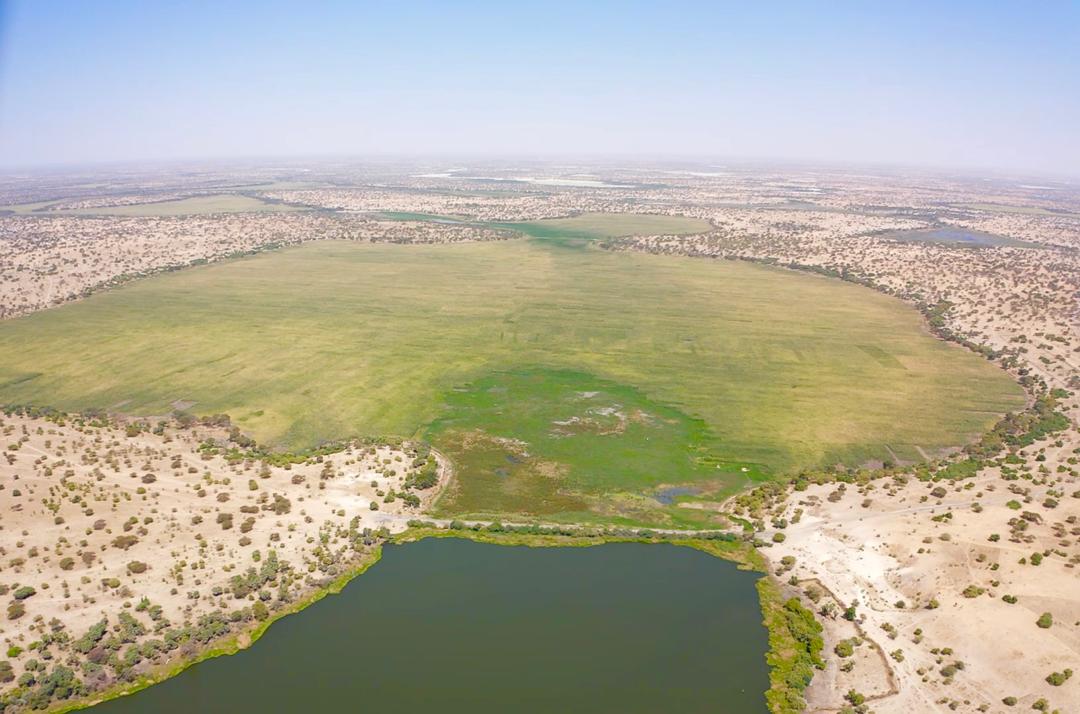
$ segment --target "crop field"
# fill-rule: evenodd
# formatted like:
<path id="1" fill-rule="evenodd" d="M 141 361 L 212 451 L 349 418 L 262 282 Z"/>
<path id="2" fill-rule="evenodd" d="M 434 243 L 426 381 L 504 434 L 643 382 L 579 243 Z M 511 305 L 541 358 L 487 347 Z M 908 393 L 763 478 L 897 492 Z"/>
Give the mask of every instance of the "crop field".
<path id="1" fill-rule="evenodd" d="M 852 284 L 750 264 L 612 252 L 545 239 L 425 246 L 320 242 L 147 279 L 76 303 L 0 324 L 0 402 L 37 404 L 69 410 L 104 408 L 139 415 L 164 415 L 179 407 L 201 414 L 224 413 L 258 440 L 291 449 L 356 435 L 426 438 L 452 459 L 457 476 L 438 506 L 446 513 L 623 514 L 657 506 L 655 493 L 687 484 L 705 497 L 728 493 L 752 480 L 805 467 L 910 458 L 967 442 L 1024 399 L 1018 386 L 983 359 L 928 335 L 917 312 L 899 302 Z"/>

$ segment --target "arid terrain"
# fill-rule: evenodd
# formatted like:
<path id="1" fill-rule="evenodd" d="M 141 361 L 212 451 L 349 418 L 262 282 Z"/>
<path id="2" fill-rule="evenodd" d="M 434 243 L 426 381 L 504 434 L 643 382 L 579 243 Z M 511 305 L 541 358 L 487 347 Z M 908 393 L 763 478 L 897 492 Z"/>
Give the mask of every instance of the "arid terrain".
<path id="1" fill-rule="evenodd" d="M 88 188 L 78 176 L 10 177 L 0 181 L 0 318 L 15 319 L 153 274 L 316 240 L 411 243 L 507 240 L 518 235 L 503 224 L 591 214 L 640 213 L 703 219 L 711 230 L 687 235 L 629 235 L 597 239 L 600 249 L 765 263 L 858 283 L 905 301 L 924 313 L 926 331 L 985 357 L 1025 387 L 1028 408 L 950 452 L 825 468 L 781 477 L 726 504 L 734 532 L 746 522 L 780 585 L 816 612 L 824 628 L 824 665 L 806 691 L 807 711 L 1080 711 L 1080 520 L 1080 186 L 1029 179 L 740 166 L 479 166 L 468 170 L 421 164 L 189 171 L 181 177 L 162 172 L 118 174 Z M 0 588 L 8 601 L 0 689 L 32 691 L 30 706 L 89 691 L 159 670 L 292 607 L 372 558 L 372 547 L 430 508 L 449 472 L 419 441 L 357 442 L 295 455 L 260 450 L 226 419 L 195 419 L 199 405 L 176 404 L 176 413 L 151 420 L 130 420 L 119 404 L 104 412 L 68 415 L 6 404 L 0 466 Z"/>
<path id="2" fill-rule="evenodd" d="M 403 530 L 410 515 L 419 512 L 435 489 L 413 489 L 413 477 L 425 469 L 436 472 L 434 458 L 407 445 L 350 444 L 307 459 L 278 460 L 280 466 L 244 456 L 226 428 L 197 422 L 118 423 L 102 417 L 11 415 L 3 417 L 2 510 L 3 590 L 11 599 L 2 633 L 10 662 L 36 672 L 33 662 L 76 659 L 89 683 L 131 679 L 131 673 L 197 652 L 200 645 L 263 619 L 342 576 L 362 561 L 378 537 Z M 111 645 L 106 634 L 119 634 Z"/>

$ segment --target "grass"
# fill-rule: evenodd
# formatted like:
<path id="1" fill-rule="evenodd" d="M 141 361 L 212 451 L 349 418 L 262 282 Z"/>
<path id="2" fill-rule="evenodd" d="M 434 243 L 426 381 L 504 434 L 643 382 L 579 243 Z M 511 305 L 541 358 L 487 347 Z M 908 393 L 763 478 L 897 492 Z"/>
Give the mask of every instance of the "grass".
<path id="1" fill-rule="evenodd" d="M 60 215 L 162 216 L 195 215 L 218 213 L 263 212 L 276 212 L 306 210 L 300 207 L 268 202 L 252 197 L 236 194 L 218 194 L 214 195 L 198 196 L 176 200 L 162 201 L 128 205 L 48 211 L 42 209 L 58 201 L 6 206 L 0 206 L 0 210 L 9 210 L 19 214 Z"/>
<path id="2" fill-rule="evenodd" d="M 707 232 L 713 228 L 708 221 L 680 216 L 621 213 L 587 213 L 578 216 L 542 220 L 531 222 L 494 224 L 498 227 L 512 228 L 533 237 L 544 238 L 567 238 L 576 237 L 594 239 L 616 238 L 634 235 L 680 235 Z"/>
<path id="3" fill-rule="evenodd" d="M 707 220 L 686 217 L 651 214 L 613 213 L 587 213 L 571 217 L 547 219 L 528 222 L 479 222 L 466 217 L 407 212 L 386 212 L 378 215 L 383 219 L 457 223 L 497 229 L 517 231 L 531 237 L 553 240 L 565 239 L 570 241 L 608 239 L 636 235 L 681 235 L 707 232 L 713 228 Z"/>
<path id="4" fill-rule="evenodd" d="M 651 491 L 667 483 L 712 483 L 720 477 L 728 485 L 762 474 L 755 464 L 725 463 L 717 453 L 723 453 L 704 423 L 666 405 L 652 402 L 636 389 L 571 370 L 535 369 L 494 373 L 446 394 L 441 415 L 427 430 L 424 437 L 452 460 L 457 468 L 471 477 L 459 481 L 440 499 L 438 510 L 448 513 L 571 512 L 589 510 L 589 494 L 604 494 L 604 502 L 628 483 Z M 622 511 L 630 513 L 632 504 L 623 504 Z"/>
<path id="5" fill-rule="evenodd" d="M 963 204 L 953 204 L 958 208 L 980 211 L 1026 215 L 1054 216 L 1069 215 L 1078 215 L 1065 210 L 1052 210 L 1040 207 L 1032 206 L 1026 206 L 992 203 L 965 203 Z"/>
<path id="6" fill-rule="evenodd" d="M 177 401 L 191 402 L 196 413 L 225 413 L 258 440 L 293 449 L 356 435 L 428 436 L 465 466 L 445 506 L 475 512 L 570 513 L 609 517 L 629 512 L 636 521 L 656 486 L 691 482 L 718 496 L 770 475 L 842 461 L 855 464 L 921 448 L 932 451 L 966 442 L 992 425 L 999 413 L 1022 406 L 1022 392 L 1007 376 L 968 351 L 930 337 L 915 310 L 857 285 L 752 264 L 566 248 L 561 241 L 517 240 L 441 246 L 377 245 L 323 242 L 151 278 L 73 304 L 0 324 L 0 401 L 75 410 L 104 407 L 141 415 L 167 415 Z M 575 394 L 596 394 L 599 412 Z M 466 499 L 470 478 L 499 488 L 474 488 Z"/>

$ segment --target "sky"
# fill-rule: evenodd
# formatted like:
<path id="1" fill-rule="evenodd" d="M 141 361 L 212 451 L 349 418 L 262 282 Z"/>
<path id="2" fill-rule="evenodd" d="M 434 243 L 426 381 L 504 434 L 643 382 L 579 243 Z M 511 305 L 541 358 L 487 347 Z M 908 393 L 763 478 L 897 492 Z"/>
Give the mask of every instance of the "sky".
<path id="1" fill-rule="evenodd" d="M 553 158 L 593 156 L 756 159 L 915 165 L 1080 175 L 1080 0 L 947 2 L 746 2 L 624 1 L 384 2 L 260 2 L 0 0 L 0 165 L 11 167 L 81 163 L 269 157 L 396 155 Z"/>

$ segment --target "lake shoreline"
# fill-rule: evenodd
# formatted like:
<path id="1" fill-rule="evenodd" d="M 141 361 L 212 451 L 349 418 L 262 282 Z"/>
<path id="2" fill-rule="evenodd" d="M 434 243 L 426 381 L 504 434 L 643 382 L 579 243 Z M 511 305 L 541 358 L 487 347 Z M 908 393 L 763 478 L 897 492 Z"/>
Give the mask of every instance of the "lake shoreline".
<path id="1" fill-rule="evenodd" d="M 351 582 L 381 560 L 383 545 L 404 545 L 432 538 L 453 538 L 494 545 L 539 548 L 588 547 L 619 543 L 667 544 L 691 548 L 736 564 L 739 569 L 763 574 L 757 581 L 757 595 L 770 646 L 764 654 L 768 666 L 770 689 L 762 694 L 773 712 L 787 711 L 772 707 L 772 700 L 785 686 L 774 675 L 791 653 L 790 640 L 775 613 L 782 611 L 781 585 L 767 572 L 765 560 L 750 542 L 743 540 L 709 540 L 695 537 L 683 538 L 675 536 L 595 534 L 581 535 L 530 534 L 517 532 L 494 532 L 488 529 L 460 529 L 429 527 L 415 527 L 391 536 L 362 555 L 353 566 L 330 584 L 312 591 L 308 596 L 269 616 L 265 621 L 215 642 L 194 657 L 162 666 L 145 674 L 136 681 L 109 689 L 78 701 L 69 701 L 47 711 L 63 713 L 84 709 L 134 694 L 179 675 L 192 666 L 219 657 L 236 654 L 253 645 L 280 619 L 300 612 L 330 595 L 337 595 Z"/>

